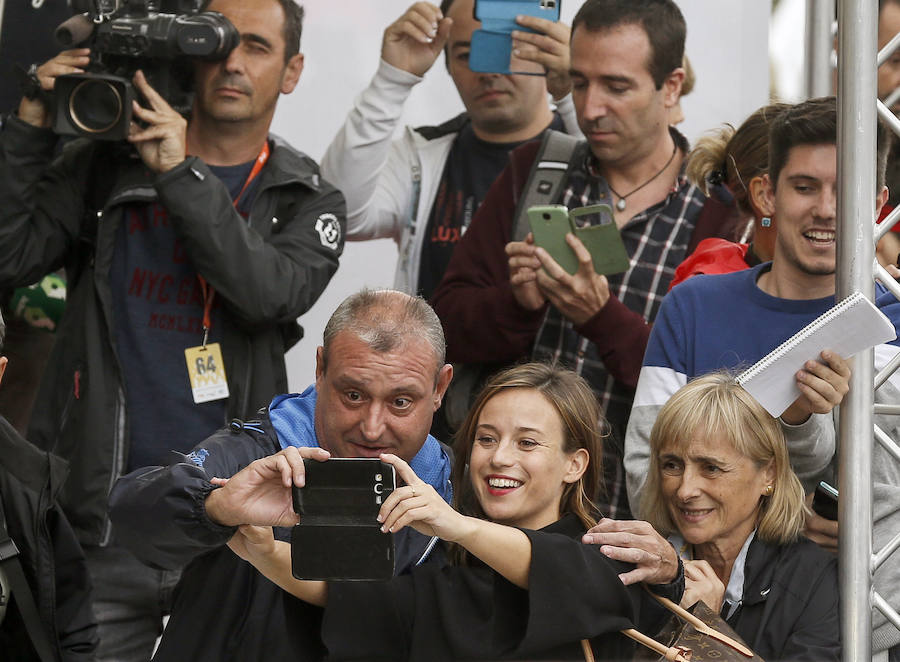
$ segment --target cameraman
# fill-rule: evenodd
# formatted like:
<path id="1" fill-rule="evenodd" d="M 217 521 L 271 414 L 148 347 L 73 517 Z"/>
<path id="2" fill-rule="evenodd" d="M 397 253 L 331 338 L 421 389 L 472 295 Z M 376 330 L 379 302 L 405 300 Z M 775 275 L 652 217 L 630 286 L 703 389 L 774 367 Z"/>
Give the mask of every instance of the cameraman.
<path id="1" fill-rule="evenodd" d="M 127 144 L 77 140 L 66 145 L 55 159 L 57 137 L 50 129 L 50 110 L 39 94 L 22 100 L 17 115 L 5 119 L 0 138 L 0 289 L 32 282 L 65 263 L 70 294 L 28 433 L 33 442 L 68 459 L 72 471 L 60 500 L 84 547 L 95 586 L 95 604 L 100 625 L 100 658 L 121 661 L 149 659 L 177 574 L 144 567 L 116 541 L 107 516 L 107 493 L 119 475 L 147 465 L 167 465 L 171 449 L 185 452 L 233 417 L 247 418 L 274 394 L 287 391 L 284 353 L 302 334 L 295 320 L 315 302 L 336 270 L 343 243 L 345 209 L 342 194 L 319 178 L 317 164 L 268 133 L 278 97 L 294 90 L 304 65 L 299 49 L 302 9 L 291 0 L 213 0 L 207 8 L 224 14 L 240 32 L 240 43 L 224 60 L 194 62 L 195 96 L 189 121 L 177 113 L 139 71 L 133 78 L 139 96 Z M 41 90 L 52 91 L 57 76 L 84 71 L 90 61 L 87 48 L 65 51 L 36 69 Z M 222 373 L 223 364 L 228 390 L 220 398 L 195 404 L 199 382 Z"/>

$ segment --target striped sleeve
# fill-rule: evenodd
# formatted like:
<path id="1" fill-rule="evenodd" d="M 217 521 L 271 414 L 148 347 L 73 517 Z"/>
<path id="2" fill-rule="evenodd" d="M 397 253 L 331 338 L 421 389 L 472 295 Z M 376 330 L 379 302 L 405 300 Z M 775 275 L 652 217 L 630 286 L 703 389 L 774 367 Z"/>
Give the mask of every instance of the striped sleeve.
<path id="1" fill-rule="evenodd" d="M 664 299 L 649 339 L 635 394 L 634 402 L 626 433 L 624 459 L 627 492 L 631 511 L 637 516 L 640 512 L 640 495 L 644 488 L 649 467 L 650 451 L 649 439 L 651 430 L 660 409 L 675 392 L 688 381 L 688 371 L 684 344 L 686 333 L 681 321 L 677 294 L 673 291 Z"/>

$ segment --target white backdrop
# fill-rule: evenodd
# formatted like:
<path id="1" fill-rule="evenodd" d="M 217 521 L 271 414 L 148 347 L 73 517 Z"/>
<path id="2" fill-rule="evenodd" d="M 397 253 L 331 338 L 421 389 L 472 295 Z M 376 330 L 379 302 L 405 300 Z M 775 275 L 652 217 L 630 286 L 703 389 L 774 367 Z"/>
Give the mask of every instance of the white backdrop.
<path id="1" fill-rule="evenodd" d="M 366 86 L 377 66 L 383 29 L 403 13 L 412 0 L 302 0 L 306 13 L 302 45 L 306 65 L 298 87 L 290 96 L 281 98 L 272 129 L 318 161 L 344 119 L 354 97 Z M 769 99 L 768 44 L 770 0 L 679 0 L 689 28 L 686 49 L 698 76 L 694 92 L 683 100 L 686 121 L 679 127 L 692 142 L 704 131 L 726 121 L 736 125 Z M 313 380 L 314 356 L 327 318 L 342 298 L 364 286 L 391 286 L 397 251 L 390 239 L 347 244 L 338 271 L 317 304 L 300 319 L 306 336 L 286 355 L 290 390 L 300 390 Z M 414 125 L 437 124 L 462 111 L 462 105 L 440 58 L 421 84 L 414 90 L 405 109 L 404 122 Z M 562 19 L 569 24 L 582 0 L 563 0 Z M 803 26 L 797 27 L 797 39 L 803 40 Z"/>

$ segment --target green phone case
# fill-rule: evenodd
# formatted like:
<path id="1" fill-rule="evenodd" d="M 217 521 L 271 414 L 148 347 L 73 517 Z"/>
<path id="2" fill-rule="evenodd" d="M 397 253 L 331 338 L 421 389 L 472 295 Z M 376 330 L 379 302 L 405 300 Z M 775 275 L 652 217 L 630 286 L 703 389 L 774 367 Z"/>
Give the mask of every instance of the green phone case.
<path id="1" fill-rule="evenodd" d="M 528 209 L 529 222 L 537 245 L 545 249 L 568 273 L 573 274 L 577 271 L 578 261 L 574 252 L 565 240 L 565 235 L 572 231 L 583 243 L 591 255 L 595 272 L 599 274 L 608 275 L 624 272 L 629 268 L 630 262 L 618 229 L 613 219 L 611 206 L 602 204 L 575 209 L 570 212 L 562 205 L 535 206 Z M 577 218 L 588 215 L 598 215 L 600 219 L 595 219 L 596 224 L 581 228 L 576 227 Z"/>
<path id="2" fill-rule="evenodd" d="M 575 229 L 575 234 L 585 245 L 592 256 L 593 264 L 596 273 L 606 275 L 621 273 L 628 269 L 630 262 L 618 229 L 615 223 L 612 208 L 606 204 L 598 204 L 581 208 L 573 209 L 570 213 L 570 222 Z M 599 217 L 591 219 L 591 224 L 585 227 L 579 227 L 578 219 L 584 216 L 594 216 Z"/>
<path id="3" fill-rule="evenodd" d="M 564 205 L 541 205 L 532 207 L 527 210 L 529 223 L 536 245 L 545 249 L 562 268 L 570 274 L 574 274 L 578 268 L 578 260 L 573 251 L 565 239 L 566 234 L 573 232 L 568 210 Z"/>

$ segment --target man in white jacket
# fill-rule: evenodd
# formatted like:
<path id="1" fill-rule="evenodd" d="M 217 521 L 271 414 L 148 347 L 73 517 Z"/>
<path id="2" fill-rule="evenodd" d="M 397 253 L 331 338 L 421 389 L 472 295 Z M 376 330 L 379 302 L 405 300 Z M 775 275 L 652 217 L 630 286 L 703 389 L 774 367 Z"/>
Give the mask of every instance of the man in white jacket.
<path id="1" fill-rule="evenodd" d="M 473 17 L 473 0 L 444 0 L 441 7 L 418 1 L 384 31 L 380 66 L 368 87 L 360 95 L 322 160 L 322 175 L 344 191 L 348 206 L 348 241 L 392 237 L 399 246 L 399 261 L 395 278 L 396 289 L 429 297 L 440 281 L 454 247 L 494 179 L 506 165 L 508 152 L 523 143 L 536 138 L 548 127 L 577 134 L 569 75 L 569 28 L 564 24 L 523 16 L 518 23 L 537 32 L 514 31 L 516 55 L 543 67 L 547 76 L 483 74 L 470 71 L 468 64 L 471 35 L 480 25 Z M 407 128 L 400 140 L 392 140 L 406 100 L 445 48 L 446 65 L 467 111 L 437 127 Z M 550 108 L 548 92 L 556 102 L 556 114 Z"/>

